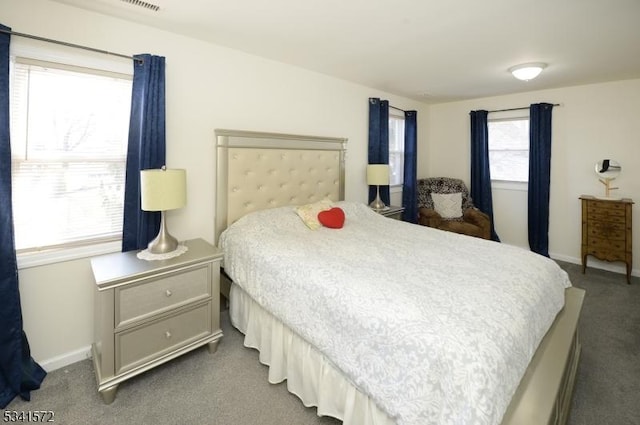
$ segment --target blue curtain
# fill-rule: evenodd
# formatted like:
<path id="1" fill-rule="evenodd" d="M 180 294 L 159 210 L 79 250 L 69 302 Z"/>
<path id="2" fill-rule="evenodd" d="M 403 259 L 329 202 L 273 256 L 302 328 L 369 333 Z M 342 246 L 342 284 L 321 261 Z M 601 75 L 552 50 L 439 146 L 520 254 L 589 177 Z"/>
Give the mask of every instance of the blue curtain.
<path id="1" fill-rule="evenodd" d="M 528 234 L 530 249 L 535 252 L 549 258 L 548 247 L 550 180 L 552 123 L 552 113 L 553 105 L 546 103 L 530 104 L 530 137 L 529 160 L 528 205 Z"/>
<path id="2" fill-rule="evenodd" d="M 123 233 L 122 238 L 122 251 L 138 250 L 146 248 L 149 242 L 157 235 L 160 225 L 160 212 L 149 212 L 140 210 L 140 170 L 159 168 L 165 165 L 166 151 L 165 126 L 165 58 L 147 54 L 137 55 L 134 61 L 134 69 L 130 125 L 126 169 Z"/>
<path id="3" fill-rule="evenodd" d="M 369 124 L 368 147 L 368 164 L 389 164 L 389 102 L 385 100 L 381 100 L 377 98 L 369 98 Z M 390 200 L 389 185 L 379 187 L 382 202 L 386 205 L 390 205 Z M 375 199 L 377 186 L 369 186 L 369 204 Z"/>
<path id="4" fill-rule="evenodd" d="M 38 389 L 47 374 L 32 358 L 26 335 L 23 330 L 14 235 L 12 204 L 10 134 L 9 68 L 9 56 L 10 34 L 0 33 L 0 298 L 2 302 L 0 309 L 0 408 L 4 408 L 19 394 L 24 400 L 30 400 L 30 391 Z M 0 24 L 0 28 L 7 31 L 12 29 Z"/>
<path id="5" fill-rule="evenodd" d="M 484 110 L 470 111 L 471 127 L 471 183 L 470 194 L 475 206 L 490 217 L 491 225 L 491 239 L 499 242 L 500 240 L 495 230 L 493 214 L 490 169 L 489 163 L 488 130 L 487 121 L 488 111 Z"/>
<path id="6" fill-rule="evenodd" d="M 417 223 L 418 208 L 417 203 L 417 111 L 405 111 L 405 130 L 404 153 L 404 171 L 403 182 L 402 205 L 404 207 L 403 220 L 412 223 Z"/>

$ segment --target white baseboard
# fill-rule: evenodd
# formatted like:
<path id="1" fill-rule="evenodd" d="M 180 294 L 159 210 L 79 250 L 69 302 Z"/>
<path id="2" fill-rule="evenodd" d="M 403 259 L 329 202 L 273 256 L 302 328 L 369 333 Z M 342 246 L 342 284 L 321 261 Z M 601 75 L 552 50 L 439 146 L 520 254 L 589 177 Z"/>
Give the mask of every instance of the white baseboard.
<path id="1" fill-rule="evenodd" d="M 592 256 L 589 256 L 587 262 L 587 268 L 594 268 L 608 271 L 626 275 L 626 268 L 624 264 L 619 262 L 615 263 L 612 263 L 598 260 Z M 581 258 L 572 257 L 560 254 L 550 253 L 550 257 L 555 260 L 564 261 L 569 263 L 581 265 L 582 263 Z M 640 269 L 632 269 L 631 274 L 633 276 L 640 276 Z"/>
<path id="2" fill-rule="evenodd" d="M 47 372 L 49 372 L 56 370 L 77 362 L 84 360 L 91 357 L 91 345 L 68 353 L 66 353 L 44 361 L 37 361 Z"/>
<path id="3" fill-rule="evenodd" d="M 621 262 L 617 262 L 613 263 L 599 260 L 592 256 L 589 256 L 587 262 L 587 268 L 594 268 L 612 272 L 626 275 L 626 266 Z M 580 258 L 550 252 L 549 254 L 551 259 L 558 260 L 574 264 L 581 265 L 582 263 Z M 640 276 L 640 269 L 632 269 L 631 274 L 633 276 Z M 529 246 L 510 245 L 515 246 L 529 251 Z"/>
<path id="4" fill-rule="evenodd" d="M 579 258 L 573 257 L 568 256 L 560 254 L 550 253 L 550 257 L 555 260 L 558 260 L 570 263 L 575 264 L 581 265 L 581 261 Z"/>

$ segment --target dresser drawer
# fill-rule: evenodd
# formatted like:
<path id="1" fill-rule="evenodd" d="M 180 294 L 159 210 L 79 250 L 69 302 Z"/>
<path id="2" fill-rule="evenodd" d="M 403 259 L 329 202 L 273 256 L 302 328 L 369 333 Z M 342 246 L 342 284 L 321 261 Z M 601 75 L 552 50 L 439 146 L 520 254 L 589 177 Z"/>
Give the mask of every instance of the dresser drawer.
<path id="1" fill-rule="evenodd" d="M 127 371 L 178 349 L 200 339 L 204 338 L 212 333 L 211 324 L 211 301 L 197 307 L 149 324 L 115 334 L 115 365 L 117 374 Z"/>
<path id="2" fill-rule="evenodd" d="M 615 240 L 620 240 L 624 241 L 626 237 L 626 230 L 624 224 L 616 223 L 611 223 L 593 222 L 589 223 L 588 230 L 588 234 L 589 238 L 601 238 Z"/>
<path id="3" fill-rule="evenodd" d="M 587 207 L 590 209 L 617 211 L 622 211 L 624 215 L 624 213 L 626 206 L 624 203 L 607 201 L 589 200 L 587 203 Z"/>
<path id="4" fill-rule="evenodd" d="M 612 251 L 618 251 L 624 254 L 626 247 L 626 240 L 615 240 L 592 237 L 588 237 L 588 245 L 589 249 L 593 249 L 601 251 L 603 250 Z"/>
<path id="5" fill-rule="evenodd" d="M 624 224 L 626 220 L 626 215 L 624 210 L 608 209 L 597 209 L 589 208 L 587 212 L 589 220 L 607 222 Z"/>
<path id="6" fill-rule="evenodd" d="M 625 222 L 626 209 L 625 204 L 617 202 L 593 200 L 589 200 L 586 205 L 588 217 L 591 220 L 604 220 L 608 221 L 611 220 L 623 223 Z"/>
<path id="7" fill-rule="evenodd" d="M 626 261 L 625 251 L 612 251 L 605 248 L 598 248 L 589 246 L 587 247 L 586 254 L 592 255 L 601 260 L 608 261 Z"/>
<path id="8" fill-rule="evenodd" d="M 178 272 L 158 277 L 143 280 L 139 283 L 115 289 L 115 327 L 119 328 L 148 317 L 177 307 L 211 297 L 210 268 L 207 264 L 189 270 L 182 270 Z"/>

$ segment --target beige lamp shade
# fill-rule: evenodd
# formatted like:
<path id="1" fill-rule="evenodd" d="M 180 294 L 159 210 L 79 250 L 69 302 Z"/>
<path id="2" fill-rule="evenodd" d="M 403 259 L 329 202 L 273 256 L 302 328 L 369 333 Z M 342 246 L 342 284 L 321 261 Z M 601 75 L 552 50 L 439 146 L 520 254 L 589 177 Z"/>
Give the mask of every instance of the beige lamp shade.
<path id="1" fill-rule="evenodd" d="M 367 167 L 367 184 L 380 186 L 381 185 L 389 185 L 389 164 L 368 164 Z"/>
<path id="2" fill-rule="evenodd" d="M 141 195 L 141 209 L 145 211 L 165 211 L 184 207 L 186 204 L 186 170 L 182 169 L 150 169 L 140 171 Z"/>

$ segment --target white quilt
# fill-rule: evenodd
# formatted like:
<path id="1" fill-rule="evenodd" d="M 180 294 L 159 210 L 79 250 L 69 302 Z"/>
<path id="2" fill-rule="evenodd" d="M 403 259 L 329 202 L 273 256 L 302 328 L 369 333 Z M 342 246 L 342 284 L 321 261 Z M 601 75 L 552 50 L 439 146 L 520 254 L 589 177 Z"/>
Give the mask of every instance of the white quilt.
<path id="1" fill-rule="evenodd" d="M 338 203 L 347 214 L 343 229 L 323 228 L 313 231 L 306 227 L 290 206 L 251 213 L 230 226 L 221 236 L 225 272 L 258 303 L 329 358 L 347 378 L 377 403 L 379 407 L 400 424 L 423 425 L 499 424 L 536 348 L 564 303 L 564 291 L 570 284 L 567 274 L 551 260 L 520 248 L 401 222 L 380 216 L 361 203 Z"/>

